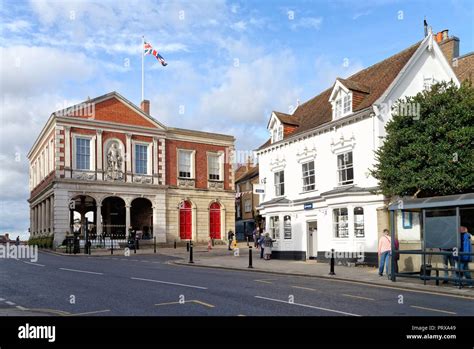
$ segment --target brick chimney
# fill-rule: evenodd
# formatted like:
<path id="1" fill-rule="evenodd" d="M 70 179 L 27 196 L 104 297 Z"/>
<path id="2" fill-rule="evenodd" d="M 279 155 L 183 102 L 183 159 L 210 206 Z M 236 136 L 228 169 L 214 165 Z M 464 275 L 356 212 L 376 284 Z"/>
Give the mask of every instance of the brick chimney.
<path id="1" fill-rule="evenodd" d="M 449 33 L 447 28 L 436 35 L 436 40 L 445 56 L 450 64 L 452 64 L 453 59 L 459 57 L 459 45 L 460 41 L 458 37 L 453 36 L 449 37 Z"/>
<path id="2" fill-rule="evenodd" d="M 148 100 L 143 100 L 141 103 L 140 107 L 142 111 L 143 111 L 147 114 L 150 114 L 150 101 Z"/>

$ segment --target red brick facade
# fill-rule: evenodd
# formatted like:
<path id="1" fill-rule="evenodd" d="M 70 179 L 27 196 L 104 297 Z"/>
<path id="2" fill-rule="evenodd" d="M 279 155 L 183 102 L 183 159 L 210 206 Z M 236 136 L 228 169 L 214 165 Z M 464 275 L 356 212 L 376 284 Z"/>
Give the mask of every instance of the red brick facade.
<path id="1" fill-rule="evenodd" d="M 166 183 L 171 186 L 177 186 L 178 164 L 177 153 L 178 155 L 178 149 L 193 150 L 195 151 L 195 187 L 198 189 L 208 189 L 208 175 L 207 152 L 224 152 L 225 159 L 224 162 L 224 189 L 228 190 L 232 188 L 229 181 L 231 170 L 230 162 L 228 158 L 230 152 L 225 147 L 208 144 L 174 140 L 166 140 L 166 166 L 167 170 Z"/>

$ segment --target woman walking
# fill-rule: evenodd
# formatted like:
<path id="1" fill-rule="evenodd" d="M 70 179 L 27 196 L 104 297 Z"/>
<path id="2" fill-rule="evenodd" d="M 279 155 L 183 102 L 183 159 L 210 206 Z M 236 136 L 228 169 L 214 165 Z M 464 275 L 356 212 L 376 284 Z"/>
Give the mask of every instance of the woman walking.
<path id="1" fill-rule="evenodd" d="M 263 247 L 264 245 L 264 259 L 266 260 L 270 260 L 271 258 L 273 244 L 273 240 L 270 238 L 269 233 L 266 233 L 265 236 L 263 243 L 264 242 Z"/>

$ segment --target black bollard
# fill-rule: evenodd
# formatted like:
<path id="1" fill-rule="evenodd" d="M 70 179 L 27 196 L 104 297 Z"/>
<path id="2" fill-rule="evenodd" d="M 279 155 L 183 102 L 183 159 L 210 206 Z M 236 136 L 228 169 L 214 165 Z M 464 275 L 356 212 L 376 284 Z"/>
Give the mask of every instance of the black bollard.
<path id="1" fill-rule="evenodd" d="M 190 245 L 189 240 L 186 244 L 187 253 L 188 252 L 189 252 L 190 249 Z"/>
<path id="2" fill-rule="evenodd" d="M 331 253 L 330 266 L 330 271 L 329 275 L 336 275 L 334 271 L 335 262 L 334 253 L 334 249 L 331 249 Z"/>
<path id="3" fill-rule="evenodd" d="M 252 252 L 252 246 L 249 246 L 249 264 L 248 268 L 253 268 Z"/>
<path id="4" fill-rule="evenodd" d="M 113 243 L 112 234 L 110 234 L 110 238 L 111 250 L 111 255 L 113 255 Z"/>
<path id="5" fill-rule="evenodd" d="M 154 239 L 154 253 L 156 253 L 156 237 L 152 238 Z"/>
<path id="6" fill-rule="evenodd" d="M 175 239 L 174 241 L 174 249 L 178 248 L 177 247 L 177 244 Z"/>
<path id="7" fill-rule="evenodd" d="M 136 254 L 137 246 L 137 240 L 135 237 L 134 242 L 134 254 Z"/>
<path id="8" fill-rule="evenodd" d="M 189 246 L 189 263 L 194 263 L 193 260 L 193 248 L 192 241 L 188 244 Z"/>

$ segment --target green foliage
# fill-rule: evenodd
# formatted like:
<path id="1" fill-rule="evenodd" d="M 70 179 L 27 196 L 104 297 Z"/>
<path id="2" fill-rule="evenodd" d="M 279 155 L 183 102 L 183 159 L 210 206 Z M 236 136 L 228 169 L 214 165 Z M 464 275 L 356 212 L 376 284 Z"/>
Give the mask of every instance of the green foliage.
<path id="1" fill-rule="evenodd" d="M 433 86 L 430 91 L 423 91 L 414 96 L 398 101 L 398 106 L 402 103 L 419 103 L 420 111 L 419 116 L 397 114 L 386 125 L 387 136 L 383 145 L 376 153 L 377 164 L 371 173 L 378 180 L 382 193 L 388 197 L 397 196 L 412 196 L 423 197 L 474 192 L 474 88 L 466 82 L 459 88 L 453 83 L 441 83 Z"/>
<path id="2" fill-rule="evenodd" d="M 28 245 L 31 246 L 37 245 L 39 249 L 40 248 L 50 248 L 50 250 L 53 246 L 53 242 L 54 238 L 53 236 L 49 236 L 45 237 L 30 237 L 28 241 Z"/>

